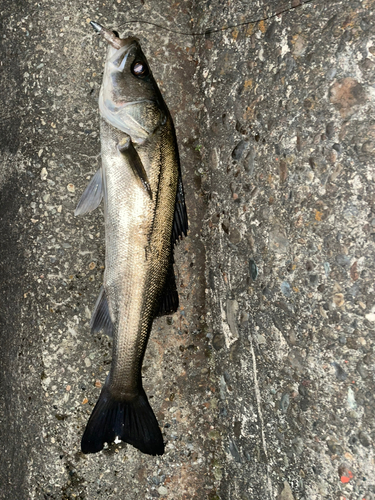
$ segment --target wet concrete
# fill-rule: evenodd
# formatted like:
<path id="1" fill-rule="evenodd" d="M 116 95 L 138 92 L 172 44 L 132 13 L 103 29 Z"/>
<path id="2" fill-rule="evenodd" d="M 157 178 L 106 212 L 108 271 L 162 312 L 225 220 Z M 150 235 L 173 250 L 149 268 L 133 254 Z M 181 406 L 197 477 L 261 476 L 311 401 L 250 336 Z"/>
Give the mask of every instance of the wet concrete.
<path id="1" fill-rule="evenodd" d="M 373 272 L 375 214 L 374 209 L 374 1 L 312 1 L 299 8 L 300 0 L 215 3 L 121 2 L 2 2 L 0 166 L 1 380 L 1 498 L 36 499 L 168 498 L 173 499 L 375 499 L 373 440 L 374 329 Z M 176 248 L 176 268 L 181 307 L 172 317 L 156 320 L 143 369 L 144 383 L 167 443 L 164 457 L 148 457 L 125 444 L 88 457 L 80 453 L 80 438 L 109 368 L 111 342 L 106 336 L 89 334 L 89 316 L 101 284 L 104 261 L 103 209 L 78 219 L 72 215 L 79 196 L 100 162 L 98 96 L 106 47 L 87 25 L 90 19 L 139 37 L 176 124 L 190 223 L 189 236 Z M 149 20 L 178 31 L 198 32 L 256 19 L 263 21 L 200 37 L 189 37 L 142 25 L 120 26 L 132 19 Z"/>

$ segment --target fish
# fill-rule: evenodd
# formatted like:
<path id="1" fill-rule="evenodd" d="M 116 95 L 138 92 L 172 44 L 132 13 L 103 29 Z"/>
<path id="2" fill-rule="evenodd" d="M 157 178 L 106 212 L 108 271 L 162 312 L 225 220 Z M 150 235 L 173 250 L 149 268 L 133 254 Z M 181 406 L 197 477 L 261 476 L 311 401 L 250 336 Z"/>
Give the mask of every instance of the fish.
<path id="1" fill-rule="evenodd" d="M 152 326 L 155 317 L 176 312 L 179 302 L 174 269 L 174 245 L 188 233 L 188 221 L 176 135 L 172 118 L 137 38 L 133 37 L 123 38 L 92 20 L 91 25 L 109 43 L 99 98 L 101 151 L 101 166 L 89 183 L 77 205 L 75 215 L 82 215 L 97 208 L 104 198 L 105 242 L 105 266 L 103 284 L 93 311 L 90 325 L 92 333 L 102 331 L 113 338 L 111 368 L 85 429 L 81 442 L 81 449 L 84 454 L 100 452 L 106 444 L 122 441 L 149 455 L 162 455 L 164 451 L 163 436 L 142 384 L 141 368 Z"/>

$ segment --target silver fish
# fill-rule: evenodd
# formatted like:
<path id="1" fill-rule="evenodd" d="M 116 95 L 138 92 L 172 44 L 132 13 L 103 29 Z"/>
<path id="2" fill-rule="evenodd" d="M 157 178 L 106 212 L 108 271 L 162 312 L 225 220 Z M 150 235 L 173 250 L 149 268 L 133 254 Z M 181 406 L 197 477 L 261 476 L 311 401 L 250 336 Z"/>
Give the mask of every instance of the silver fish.
<path id="1" fill-rule="evenodd" d="M 176 137 L 171 116 L 154 79 L 147 61 L 136 38 L 123 39 L 96 23 L 90 22 L 109 44 L 99 102 L 101 117 L 101 168 L 94 176 L 80 199 L 75 214 L 80 215 L 96 208 L 104 197 L 105 230 L 106 250 L 104 280 L 91 320 L 92 332 L 103 330 L 114 338 L 111 369 L 85 430 L 81 444 L 82 453 L 96 453 L 105 445 L 119 439 L 150 455 L 159 455 L 164 453 L 163 438 L 155 416 L 142 386 L 141 368 L 154 317 L 177 311 L 178 297 L 173 267 L 173 246 L 182 236 L 187 234 L 188 225 Z"/>

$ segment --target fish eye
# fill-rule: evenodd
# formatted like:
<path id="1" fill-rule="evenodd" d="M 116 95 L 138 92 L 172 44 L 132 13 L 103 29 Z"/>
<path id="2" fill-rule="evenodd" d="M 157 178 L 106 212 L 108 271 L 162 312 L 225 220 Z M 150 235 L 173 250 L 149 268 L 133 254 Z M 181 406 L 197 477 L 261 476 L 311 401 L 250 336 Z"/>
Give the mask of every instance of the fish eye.
<path id="1" fill-rule="evenodd" d="M 148 68 L 146 64 L 140 61 L 137 61 L 133 63 L 131 70 L 134 75 L 138 77 L 143 77 L 147 75 L 148 73 Z"/>

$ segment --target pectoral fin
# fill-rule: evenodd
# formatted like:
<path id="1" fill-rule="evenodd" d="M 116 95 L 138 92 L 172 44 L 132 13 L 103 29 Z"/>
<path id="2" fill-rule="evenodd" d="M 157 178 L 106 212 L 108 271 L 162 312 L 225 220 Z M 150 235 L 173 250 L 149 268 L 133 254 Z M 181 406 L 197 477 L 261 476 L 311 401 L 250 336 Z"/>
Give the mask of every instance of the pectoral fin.
<path id="1" fill-rule="evenodd" d="M 79 201 L 74 213 L 74 216 L 83 215 L 97 208 L 101 202 L 103 197 L 102 178 L 102 172 L 101 167 L 95 174 L 90 181 Z"/>
<path id="2" fill-rule="evenodd" d="M 113 334 L 113 326 L 112 321 L 110 315 L 108 303 L 104 288 L 102 285 L 96 304 L 95 304 L 90 323 L 91 333 L 100 332 L 98 331 L 104 330 L 105 334 L 111 337 Z"/>
<path id="3" fill-rule="evenodd" d="M 146 190 L 152 200 L 152 194 L 150 185 L 147 174 L 145 170 L 141 160 L 137 152 L 132 143 L 131 138 L 128 136 L 118 144 L 118 149 L 120 153 L 126 157 L 139 184 L 142 188 Z"/>

